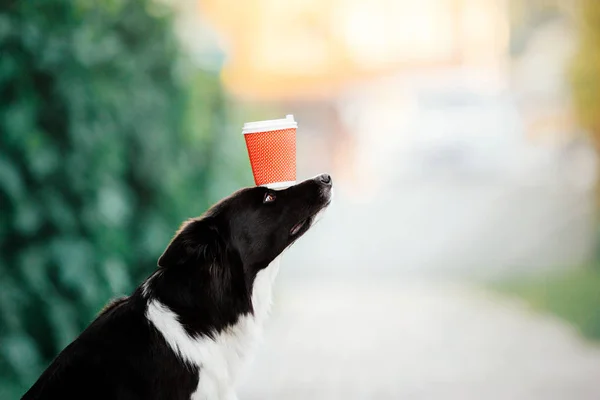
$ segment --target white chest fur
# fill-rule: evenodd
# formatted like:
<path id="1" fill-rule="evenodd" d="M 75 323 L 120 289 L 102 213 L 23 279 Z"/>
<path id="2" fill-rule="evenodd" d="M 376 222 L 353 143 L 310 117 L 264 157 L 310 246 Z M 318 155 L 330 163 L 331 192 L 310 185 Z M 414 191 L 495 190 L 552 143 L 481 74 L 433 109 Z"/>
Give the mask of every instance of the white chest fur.
<path id="1" fill-rule="evenodd" d="M 279 269 L 279 256 L 266 268 L 259 272 L 254 282 L 252 297 L 254 315 L 249 314 L 241 316 L 236 324 L 222 332 L 213 339 L 207 338 L 194 338 L 189 336 L 178 320 L 176 314 L 163 304 L 155 300 L 149 302 L 146 315 L 148 319 L 164 337 L 169 346 L 187 363 L 201 368 L 199 383 L 197 389 L 191 396 L 191 400 L 236 400 L 234 389 L 235 382 L 247 355 L 253 348 L 262 330 L 263 324 L 270 311 L 272 295 L 272 285 Z"/>

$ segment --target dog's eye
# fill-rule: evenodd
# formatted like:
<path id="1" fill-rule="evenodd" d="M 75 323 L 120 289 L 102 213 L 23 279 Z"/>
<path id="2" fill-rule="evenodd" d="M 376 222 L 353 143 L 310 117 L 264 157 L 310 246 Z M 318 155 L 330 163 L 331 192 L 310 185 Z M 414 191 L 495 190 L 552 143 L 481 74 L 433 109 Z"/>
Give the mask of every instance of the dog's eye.
<path id="1" fill-rule="evenodd" d="M 263 203 L 269 203 L 275 201 L 276 198 L 275 194 L 271 193 L 266 193 L 263 200 Z"/>

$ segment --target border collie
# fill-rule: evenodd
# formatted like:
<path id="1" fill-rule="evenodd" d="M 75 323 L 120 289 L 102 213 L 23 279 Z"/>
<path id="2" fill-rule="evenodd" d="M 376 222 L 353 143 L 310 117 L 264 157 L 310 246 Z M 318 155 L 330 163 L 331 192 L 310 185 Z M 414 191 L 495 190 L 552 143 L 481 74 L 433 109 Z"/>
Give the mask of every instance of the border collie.
<path id="1" fill-rule="evenodd" d="M 22 399 L 91 399 L 232 400 L 237 398 L 234 391 L 235 381 L 245 356 L 251 348 L 270 309 L 272 284 L 279 267 L 279 255 L 313 225 L 317 216 L 331 202 L 332 182 L 330 175 L 323 174 L 283 190 L 274 191 L 263 187 L 242 189 L 213 206 L 203 216 L 184 222 L 158 261 L 158 269 L 129 296 L 110 303 L 81 335 L 61 352 Z"/>

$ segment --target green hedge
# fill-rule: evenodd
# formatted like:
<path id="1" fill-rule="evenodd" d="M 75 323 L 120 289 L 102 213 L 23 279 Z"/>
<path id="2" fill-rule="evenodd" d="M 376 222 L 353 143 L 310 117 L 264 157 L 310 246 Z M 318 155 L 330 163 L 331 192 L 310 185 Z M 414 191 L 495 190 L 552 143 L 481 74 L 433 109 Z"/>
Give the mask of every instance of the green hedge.
<path id="1" fill-rule="evenodd" d="M 22 0 L 0 5 L 0 399 L 18 398 L 54 356 L 86 326 L 110 297 L 127 293 L 156 266 L 156 260 L 181 220 L 200 213 L 213 201 L 239 185 L 251 183 L 237 126 L 230 125 L 227 103 L 216 75 L 194 70 L 185 61 L 173 31 L 173 19 L 168 10 L 147 0 Z M 240 157 L 225 157 L 232 152 Z"/>

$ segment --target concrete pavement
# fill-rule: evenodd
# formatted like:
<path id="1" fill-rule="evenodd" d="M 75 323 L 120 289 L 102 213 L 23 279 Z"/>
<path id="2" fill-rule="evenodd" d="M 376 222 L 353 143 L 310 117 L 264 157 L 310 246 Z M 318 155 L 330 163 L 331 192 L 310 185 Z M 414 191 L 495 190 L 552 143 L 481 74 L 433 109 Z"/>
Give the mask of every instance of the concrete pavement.
<path id="1" fill-rule="evenodd" d="M 600 398 L 600 350 L 585 343 L 568 327 L 553 318 L 536 315 L 519 305 L 496 299 L 466 287 L 442 284 L 391 281 L 331 282 L 281 288 L 273 318 L 267 329 L 265 340 L 241 389 L 240 398 L 249 400 L 258 399 L 431 399 L 590 400 Z"/>
<path id="2" fill-rule="evenodd" d="M 556 400 L 600 398 L 600 350 L 579 337 L 575 331 L 561 321 L 534 313 L 521 304 L 490 295 L 464 282 L 464 276 L 489 276 L 488 272 L 515 271 L 516 265 L 508 262 L 528 253 L 534 261 L 540 246 L 553 246 L 547 242 L 531 248 L 523 240 L 542 237 L 534 232 L 552 231 L 557 221 L 548 217 L 560 209 L 567 210 L 573 198 L 549 197 L 546 191 L 530 193 L 530 207 L 521 194 L 496 187 L 429 186 L 399 189 L 406 195 L 400 197 L 389 189 L 370 198 L 366 196 L 361 200 L 341 194 L 320 223 L 284 255 L 275 293 L 273 316 L 266 328 L 265 337 L 240 389 L 240 399 L 465 399 Z M 569 241 L 567 228 L 561 240 L 553 239 L 555 255 L 576 249 L 573 238 Z M 571 230 L 584 223 L 565 211 L 559 216 Z M 545 196 L 541 207 L 535 207 L 535 196 Z M 544 265 L 544 258 L 538 258 L 538 265 Z"/>

